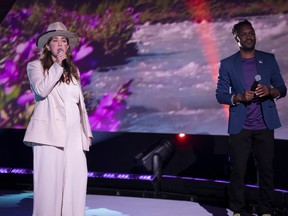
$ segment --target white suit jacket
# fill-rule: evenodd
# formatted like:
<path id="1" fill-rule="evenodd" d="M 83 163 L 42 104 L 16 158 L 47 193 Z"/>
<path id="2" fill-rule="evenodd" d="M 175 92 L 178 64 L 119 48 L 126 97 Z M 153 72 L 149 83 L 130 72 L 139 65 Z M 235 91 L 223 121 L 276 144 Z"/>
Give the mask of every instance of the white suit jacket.
<path id="1" fill-rule="evenodd" d="M 31 61 L 27 66 L 27 71 L 32 91 L 34 92 L 36 102 L 34 111 L 26 130 L 24 138 L 24 143 L 29 146 L 30 146 L 34 143 L 49 145 L 60 147 L 64 147 L 66 136 L 66 118 L 71 118 L 65 115 L 65 107 L 64 100 L 66 92 L 57 83 L 63 72 L 63 68 L 55 62 L 49 70 L 49 73 L 44 74 L 44 70 L 39 60 Z M 92 134 L 85 106 L 84 99 L 81 88 L 80 83 L 78 83 L 81 93 L 79 106 L 82 129 L 81 133 L 83 150 L 88 151 L 89 149 L 90 139 L 92 138 Z"/>

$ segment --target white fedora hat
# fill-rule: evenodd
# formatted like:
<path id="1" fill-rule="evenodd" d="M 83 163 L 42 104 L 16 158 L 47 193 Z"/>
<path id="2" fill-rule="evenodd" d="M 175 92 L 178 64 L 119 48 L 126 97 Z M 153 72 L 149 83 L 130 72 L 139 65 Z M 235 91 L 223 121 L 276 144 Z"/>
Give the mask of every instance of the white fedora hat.
<path id="1" fill-rule="evenodd" d="M 69 41 L 69 45 L 71 50 L 75 48 L 75 47 L 79 45 L 80 38 L 79 37 L 76 33 L 73 33 L 67 30 L 66 26 L 62 23 L 60 22 L 57 22 L 50 24 L 45 32 L 38 36 L 36 43 L 36 46 L 40 49 L 44 48 L 49 39 L 50 38 L 54 36 L 65 36 Z"/>

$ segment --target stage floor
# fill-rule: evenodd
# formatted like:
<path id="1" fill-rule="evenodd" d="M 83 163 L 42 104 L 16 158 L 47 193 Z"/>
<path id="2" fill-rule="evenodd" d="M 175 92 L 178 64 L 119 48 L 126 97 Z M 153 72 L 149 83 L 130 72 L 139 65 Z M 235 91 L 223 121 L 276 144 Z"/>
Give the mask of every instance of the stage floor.
<path id="1" fill-rule="evenodd" d="M 206 205 L 202 205 L 195 202 L 163 199 L 147 198 L 132 197 L 88 194 L 86 204 L 86 216 L 212 216 L 231 216 L 232 212 L 227 209 Z M 32 216 L 33 192 L 29 191 L 10 191 L 0 190 L 0 216 Z"/>

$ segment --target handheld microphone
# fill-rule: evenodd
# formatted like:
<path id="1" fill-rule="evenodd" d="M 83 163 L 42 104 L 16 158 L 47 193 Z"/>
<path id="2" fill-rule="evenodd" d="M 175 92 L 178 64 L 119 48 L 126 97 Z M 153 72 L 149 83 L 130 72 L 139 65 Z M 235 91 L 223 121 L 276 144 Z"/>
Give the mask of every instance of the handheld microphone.
<path id="1" fill-rule="evenodd" d="M 261 76 L 260 75 L 256 75 L 254 79 L 254 81 L 250 89 L 251 91 L 255 91 L 257 87 L 257 86 L 259 83 L 261 79 Z"/>
<path id="2" fill-rule="evenodd" d="M 70 72 L 70 69 L 66 60 L 65 58 L 63 61 L 62 59 L 62 65 L 65 71 Z M 59 48 L 58 51 L 58 53 L 63 52 L 65 51 L 61 48 Z"/>

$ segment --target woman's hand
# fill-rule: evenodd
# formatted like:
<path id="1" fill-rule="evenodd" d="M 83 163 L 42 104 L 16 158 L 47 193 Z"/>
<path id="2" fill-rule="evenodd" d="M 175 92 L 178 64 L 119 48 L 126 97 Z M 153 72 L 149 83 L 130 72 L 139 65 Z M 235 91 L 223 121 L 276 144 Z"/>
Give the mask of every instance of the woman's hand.
<path id="1" fill-rule="evenodd" d="M 59 48 L 61 49 L 58 49 L 58 52 L 56 56 L 56 62 L 61 66 L 63 66 L 63 60 L 67 58 L 67 56 L 63 49 Z"/>
<path id="2" fill-rule="evenodd" d="M 93 142 L 91 141 L 93 141 L 92 137 L 88 137 L 90 138 L 89 141 L 89 147 L 92 146 Z"/>

